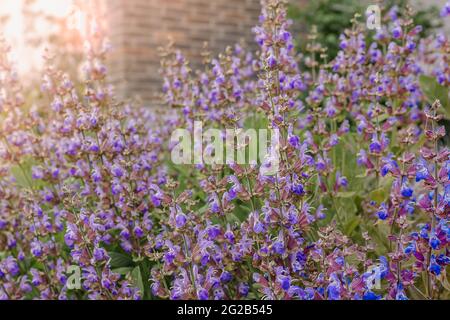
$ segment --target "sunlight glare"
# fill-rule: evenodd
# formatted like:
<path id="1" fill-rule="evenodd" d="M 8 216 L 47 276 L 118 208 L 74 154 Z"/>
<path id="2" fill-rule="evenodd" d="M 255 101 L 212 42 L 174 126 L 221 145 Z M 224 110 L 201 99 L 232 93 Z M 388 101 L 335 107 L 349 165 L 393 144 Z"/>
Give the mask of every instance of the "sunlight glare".
<path id="1" fill-rule="evenodd" d="M 27 34 L 31 31 L 32 33 L 46 35 L 51 31 L 52 26 L 44 21 L 38 21 L 35 26 L 35 30 L 26 30 L 26 25 L 23 13 L 24 6 L 26 5 L 26 0 L 0 0 L 0 16 L 4 16 L 8 17 L 5 23 L 0 26 L 0 35 L 4 37 L 11 46 L 12 57 L 16 62 L 18 68 L 21 73 L 28 71 L 34 67 L 39 66 L 41 62 L 42 52 L 36 53 L 30 56 L 30 48 L 25 39 Z M 82 15 L 78 13 L 74 9 L 74 0 L 34 0 L 30 6 L 31 10 L 43 13 L 47 15 L 59 18 L 67 17 L 67 24 L 69 28 L 81 31 L 82 19 Z M 69 16 L 75 16 L 72 18 Z"/>

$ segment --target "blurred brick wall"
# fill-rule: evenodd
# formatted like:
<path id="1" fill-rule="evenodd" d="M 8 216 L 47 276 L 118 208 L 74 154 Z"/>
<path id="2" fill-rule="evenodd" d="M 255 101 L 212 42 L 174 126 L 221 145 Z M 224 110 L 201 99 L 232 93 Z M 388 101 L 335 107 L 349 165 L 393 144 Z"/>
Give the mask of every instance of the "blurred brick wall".
<path id="1" fill-rule="evenodd" d="M 227 45 L 231 45 L 243 39 L 249 44 L 254 45 L 252 29 L 257 23 L 260 10 L 260 0 L 107 0 L 107 13 L 111 41 L 114 49 L 109 62 L 112 81 L 119 97 L 132 98 L 137 95 L 145 102 L 150 104 L 161 87 L 161 78 L 159 74 L 159 62 L 158 47 L 166 45 L 168 37 L 172 37 L 176 45 L 194 64 L 198 64 L 201 60 L 200 54 L 205 40 L 209 43 L 210 51 L 216 54 L 224 50 Z"/>
<path id="2" fill-rule="evenodd" d="M 209 47 L 214 55 L 222 51 L 229 45 L 233 45 L 243 39 L 250 45 L 255 47 L 251 28 L 257 24 L 260 8 L 260 0 L 96 0 L 104 4 L 110 38 L 114 49 L 109 58 L 111 81 L 115 85 L 118 96 L 122 98 L 133 98 L 139 95 L 144 102 L 150 104 L 155 101 L 156 94 L 161 91 L 161 78 L 159 74 L 159 62 L 158 47 L 165 45 L 169 37 L 173 38 L 177 48 L 181 49 L 194 66 L 198 66 L 201 60 L 200 54 L 205 41 L 209 43 Z M 410 0 L 417 6 L 423 6 L 436 5 L 441 8 L 447 0 Z M 291 4 L 303 6 L 311 0 L 288 0 Z M 301 31 L 301 24 L 296 24 L 293 28 L 294 35 Z M 448 32 L 450 23 L 447 18 L 446 29 Z M 87 0 L 91 3 L 95 0 Z"/>

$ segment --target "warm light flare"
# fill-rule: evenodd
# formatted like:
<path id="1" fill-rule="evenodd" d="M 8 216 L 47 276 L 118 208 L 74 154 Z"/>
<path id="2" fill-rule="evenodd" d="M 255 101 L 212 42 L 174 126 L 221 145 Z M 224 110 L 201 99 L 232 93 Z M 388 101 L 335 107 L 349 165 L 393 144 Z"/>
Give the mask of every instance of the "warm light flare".
<path id="1" fill-rule="evenodd" d="M 27 22 L 24 11 L 40 13 L 43 15 L 57 19 L 62 22 L 64 26 L 69 32 L 61 35 L 65 41 L 69 41 L 76 36 L 69 34 L 83 35 L 85 30 L 86 16 L 76 5 L 77 0 L 0 0 L 0 17 L 8 18 L 0 26 L 0 33 L 7 41 L 11 45 L 13 58 L 17 63 L 18 69 L 22 73 L 40 65 L 42 61 L 42 54 L 43 50 L 31 50 L 31 45 L 28 41 L 29 37 L 35 35 L 45 37 L 55 31 L 55 25 L 38 16 L 38 15 L 31 29 Z M 47 46 L 43 42 L 42 47 Z"/>

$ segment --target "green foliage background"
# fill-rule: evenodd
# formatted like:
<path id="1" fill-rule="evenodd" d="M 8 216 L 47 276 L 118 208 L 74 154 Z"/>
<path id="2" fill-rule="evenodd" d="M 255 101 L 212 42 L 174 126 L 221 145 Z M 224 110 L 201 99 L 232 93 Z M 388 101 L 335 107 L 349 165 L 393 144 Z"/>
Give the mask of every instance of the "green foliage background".
<path id="1" fill-rule="evenodd" d="M 331 59 L 335 57 L 339 49 L 339 36 L 345 29 L 351 27 L 351 20 L 357 12 L 363 17 L 365 16 L 365 10 L 372 2 L 365 0 L 318 0 L 316 1 L 309 1 L 306 7 L 295 3 L 291 3 L 288 8 L 288 16 L 294 21 L 294 25 L 300 25 L 306 32 L 300 35 L 298 39 L 298 48 L 303 52 L 307 42 L 306 35 L 310 30 L 313 25 L 317 26 L 318 36 L 318 41 L 323 47 L 328 48 L 328 57 Z M 439 8 L 432 6 L 426 9 L 422 9 L 415 11 L 414 24 L 423 26 L 423 35 L 427 36 L 434 30 L 442 26 L 442 22 L 438 19 L 439 15 Z M 405 0 L 389 0 L 383 2 L 383 8 L 386 10 L 396 5 L 400 8 L 404 8 L 411 1 Z"/>

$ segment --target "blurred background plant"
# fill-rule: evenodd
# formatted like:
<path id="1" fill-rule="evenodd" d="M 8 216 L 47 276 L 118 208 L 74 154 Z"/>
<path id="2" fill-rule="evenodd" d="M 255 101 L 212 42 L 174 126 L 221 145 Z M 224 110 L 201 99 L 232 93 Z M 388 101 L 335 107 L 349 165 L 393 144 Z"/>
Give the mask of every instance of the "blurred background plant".
<path id="1" fill-rule="evenodd" d="M 352 24 L 352 19 L 356 13 L 364 17 L 367 7 L 373 3 L 373 1 L 361 0 L 343 0 L 339 1 L 331 0 L 318 0 L 305 3 L 290 2 L 288 6 L 288 17 L 293 20 L 293 25 L 297 32 L 296 46 L 298 52 L 305 52 L 308 42 L 308 36 L 311 32 L 315 34 L 315 41 L 319 44 L 321 48 L 326 48 L 326 52 L 327 60 L 330 61 L 335 58 L 340 49 L 340 35 L 347 29 L 351 28 Z M 429 37 L 439 29 L 443 27 L 442 19 L 439 19 L 440 11 L 438 7 L 433 5 L 424 6 L 423 3 L 416 2 L 416 3 L 406 0 L 386 0 L 380 7 L 382 11 L 381 16 L 386 16 L 389 10 L 394 9 L 405 8 L 412 5 L 414 9 L 414 16 L 413 17 L 414 25 L 421 25 L 423 38 Z M 438 93 L 446 89 L 427 77 L 422 77 L 421 86 L 424 90 L 427 96 L 439 96 L 443 99 L 443 95 Z M 448 131 L 450 129 L 450 122 L 448 113 L 442 121 Z M 450 144 L 450 137 L 446 136 L 442 141 L 445 144 Z M 374 33 L 367 33 L 369 43 Z M 401 9 L 396 13 L 401 15 Z M 430 104 L 434 99 L 430 99 Z"/>
<path id="2" fill-rule="evenodd" d="M 297 47 L 301 52 L 305 49 L 307 42 L 307 33 L 312 30 L 312 26 L 317 26 L 317 40 L 323 47 L 327 48 L 328 58 L 333 59 L 339 50 L 339 37 L 344 30 L 351 27 L 351 20 L 357 12 L 363 17 L 367 8 L 374 1 L 360 0 L 343 0 L 339 1 L 331 0 L 319 0 L 317 1 L 309 1 L 300 5 L 295 2 L 291 2 L 288 7 L 288 15 L 294 22 L 297 29 L 307 31 L 298 33 L 297 42 Z M 435 30 L 442 27 L 442 22 L 439 18 L 439 9 L 433 5 L 426 8 L 415 9 L 414 24 L 423 26 L 423 34 L 425 37 L 431 34 Z M 412 1 L 402 0 L 387 0 L 381 7 L 383 16 L 386 11 L 396 6 L 402 9 Z"/>

